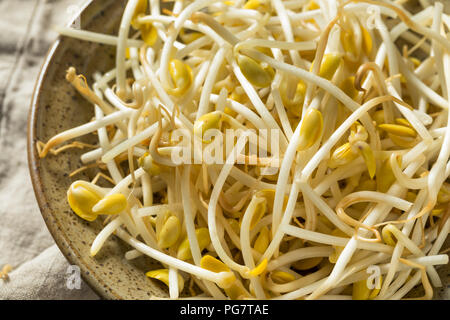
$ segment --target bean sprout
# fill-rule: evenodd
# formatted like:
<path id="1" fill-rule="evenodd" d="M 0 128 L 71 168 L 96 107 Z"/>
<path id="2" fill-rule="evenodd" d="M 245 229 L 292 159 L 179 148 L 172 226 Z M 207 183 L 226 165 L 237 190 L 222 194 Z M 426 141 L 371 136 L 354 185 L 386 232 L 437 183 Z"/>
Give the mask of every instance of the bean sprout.
<path id="1" fill-rule="evenodd" d="M 75 214 L 86 220 L 104 219 L 104 227 L 92 244 L 90 255 L 95 256 L 113 234 L 131 246 L 124 256 L 128 261 L 146 255 L 160 262 L 163 269 L 149 270 L 146 277 L 167 284 L 170 299 L 410 299 L 412 289 L 420 283 L 425 293 L 422 299 L 431 299 L 435 287 L 443 286 L 435 267 L 448 264 L 447 248 L 442 248 L 450 230 L 450 109 L 450 42 L 448 38 L 450 19 L 438 1 L 432 7 L 422 0 L 423 10 L 411 16 L 400 1 L 357 0 L 349 1 L 268 1 L 176 1 L 162 11 L 157 0 L 129 0 L 124 10 L 117 36 L 64 28 L 55 28 L 62 35 L 117 47 L 115 68 L 103 74 L 96 73 L 88 79 L 70 68 L 65 79 L 94 106 L 93 120 L 55 135 L 46 143 L 36 143 L 40 158 L 88 148 L 81 157 L 82 166 L 70 176 L 95 167 L 99 174 L 91 181 L 74 181 L 68 192 L 68 201 Z M 369 268 L 378 268 L 380 288 L 371 290 L 366 282 Z M 92 145 L 72 140 L 96 133 L 99 144 Z M 397 39 L 405 39 L 406 47 L 398 48 Z"/>

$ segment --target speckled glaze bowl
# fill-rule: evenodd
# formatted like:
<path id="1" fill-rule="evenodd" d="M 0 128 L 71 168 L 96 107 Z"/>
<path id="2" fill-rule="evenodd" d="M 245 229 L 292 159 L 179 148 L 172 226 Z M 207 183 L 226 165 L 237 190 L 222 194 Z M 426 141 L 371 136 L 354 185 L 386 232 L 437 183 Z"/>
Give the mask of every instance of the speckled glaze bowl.
<path id="1" fill-rule="evenodd" d="M 71 263 L 80 267 L 83 279 L 102 297 L 109 299 L 149 299 L 150 295 L 164 296 L 168 294 L 158 281 L 150 280 L 145 276 L 145 272 L 156 267 L 156 263 L 147 258 L 140 258 L 132 262 L 125 260 L 124 253 L 130 248 L 115 237 L 111 237 L 99 254 L 93 259 L 89 254 L 90 245 L 103 226 L 100 221 L 89 223 L 77 217 L 71 210 L 67 203 L 66 196 L 67 189 L 74 180 L 67 174 L 82 166 L 79 158 L 83 150 L 71 150 L 55 156 L 50 155 L 43 159 L 39 159 L 35 147 L 37 141 L 46 141 L 57 133 L 82 124 L 90 120 L 94 115 L 94 110 L 71 86 L 65 79 L 65 72 L 69 66 L 74 66 L 78 72 L 86 75 L 88 82 L 92 83 L 91 75 L 96 71 L 105 72 L 114 67 L 115 47 L 108 46 L 62 37 L 51 48 L 46 58 L 36 85 L 29 118 L 28 147 L 29 167 L 36 196 L 45 222 L 61 251 Z M 81 26 L 83 30 L 95 31 L 107 34 L 116 34 L 126 0 L 102 0 L 92 2 L 85 7 L 81 16 Z M 89 171 L 84 175 L 79 175 L 74 179 L 88 179 Z M 85 143 L 93 137 L 85 137 Z"/>
<path id="2" fill-rule="evenodd" d="M 45 222 L 60 249 L 69 262 L 80 267 L 83 279 L 102 297 L 108 299 L 149 299 L 152 295 L 167 296 L 167 292 L 161 284 L 146 277 L 144 272 L 157 267 L 157 263 L 148 258 L 142 257 L 130 262 L 124 258 L 124 253 L 131 248 L 115 237 L 110 238 L 97 256 L 93 258 L 89 256 L 90 245 L 102 227 L 102 223 L 98 221 L 91 223 L 84 221 L 73 214 L 66 200 L 66 192 L 73 180 L 68 174 L 81 166 L 80 156 L 84 151 L 72 149 L 55 156 L 50 155 L 43 159 L 39 159 L 35 147 L 37 141 L 48 141 L 51 137 L 60 132 L 87 122 L 94 116 L 93 107 L 77 93 L 65 79 L 65 71 L 72 65 L 92 83 L 92 74 L 96 71 L 104 72 L 114 67 L 115 47 L 108 46 L 62 37 L 50 49 L 37 82 L 29 116 L 28 141 L 28 157 L 31 176 L 36 196 Z M 84 9 L 81 15 L 81 29 L 114 35 L 116 34 L 126 0 L 102 0 L 90 2 Z M 444 288 L 435 291 L 435 299 L 449 299 L 449 265 L 437 269 L 444 283 Z M 78 175 L 76 179 L 92 179 L 92 171 L 82 175 Z M 85 142 L 94 142 L 93 136 L 82 137 Z M 445 0 L 446 9 L 450 8 L 449 1 Z"/>

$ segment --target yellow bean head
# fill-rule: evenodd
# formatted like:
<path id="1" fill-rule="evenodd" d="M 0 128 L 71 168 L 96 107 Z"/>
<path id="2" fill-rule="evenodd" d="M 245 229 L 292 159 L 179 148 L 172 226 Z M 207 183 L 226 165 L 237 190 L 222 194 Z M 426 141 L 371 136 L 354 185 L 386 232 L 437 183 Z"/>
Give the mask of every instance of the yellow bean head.
<path id="1" fill-rule="evenodd" d="M 175 89 L 168 89 L 168 92 L 172 95 L 179 97 L 183 95 L 188 91 L 191 86 L 193 82 L 193 73 L 191 67 L 187 64 L 177 59 L 172 59 L 169 64 L 169 72 L 171 76 L 173 82 L 175 86 Z"/>
<path id="2" fill-rule="evenodd" d="M 152 24 L 148 23 L 144 24 L 142 24 L 139 29 L 141 32 L 141 36 L 144 41 L 147 45 L 152 46 L 154 45 L 156 41 L 158 36 L 157 34 L 157 30 Z"/>
<path id="3" fill-rule="evenodd" d="M 295 279 L 295 278 L 292 274 L 282 271 L 277 270 L 273 272 L 272 271 L 271 276 L 272 280 L 276 283 L 283 284 L 294 281 Z"/>
<path id="4" fill-rule="evenodd" d="M 236 281 L 235 275 L 231 271 L 229 267 L 219 260 L 209 255 L 205 255 L 200 262 L 200 266 L 202 268 L 219 274 L 221 273 L 225 276 L 217 284 L 221 287 L 225 289 L 231 288 Z"/>
<path id="5" fill-rule="evenodd" d="M 138 162 L 139 166 L 143 168 L 148 174 L 152 176 L 156 176 L 160 174 L 161 172 L 161 167 L 155 163 L 149 153 L 145 153 L 143 156 L 138 159 Z"/>
<path id="6" fill-rule="evenodd" d="M 145 15 L 147 11 L 148 3 L 148 1 L 146 0 L 139 0 L 137 4 L 136 8 L 131 21 L 131 24 L 134 29 L 138 30 L 140 27 L 136 20 L 140 15 Z"/>
<path id="7" fill-rule="evenodd" d="M 336 149 L 333 153 L 330 159 L 328 164 L 330 168 L 336 168 L 343 165 L 347 164 L 354 160 L 358 155 L 359 154 L 355 153 L 351 147 L 350 143 L 347 142 L 341 146 Z"/>
<path id="8" fill-rule="evenodd" d="M 124 195 L 119 193 L 120 194 L 114 194 L 107 196 L 101 200 L 93 207 L 92 211 L 97 214 L 113 215 L 118 214 L 126 209 L 128 205 L 127 199 Z"/>
<path id="9" fill-rule="evenodd" d="M 282 81 L 280 85 L 280 93 L 283 103 L 287 110 L 295 116 L 300 117 L 302 112 L 302 108 L 306 91 L 306 86 L 303 81 L 299 81 L 297 85 L 294 93 L 290 95 L 287 91 L 288 81 Z"/>
<path id="10" fill-rule="evenodd" d="M 186 31 L 183 27 L 180 31 L 180 38 L 182 39 L 183 43 L 188 44 L 198 39 L 204 35 L 199 32 L 186 32 Z"/>
<path id="11" fill-rule="evenodd" d="M 389 159 L 386 159 L 382 164 L 380 168 L 379 172 L 377 176 L 377 190 L 384 193 L 388 191 L 391 186 L 395 181 L 396 180 L 391 167 Z M 401 157 L 399 157 L 398 161 L 401 165 Z"/>
<path id="12" fill-rule="evenodd" d="M 402 137 L 408 137 L 415 138 L 417 135 L 416 131 L 410 127 L 401 125 L 391 124 L 382 124 L 377 127 L 391 134 L 393 134 Z"/>
<path id="13" fill-rule="evenodd" d="M 355 77 L 353 76 L 351 76 L 347 78 L 341 83 L 340 89 L 344 91 L 344 93 L 348 95 L 351 99 L 355 100 L 357 97 L 359 92 L 355 87 L 354 83 L 355 81 Z"/>
<path id="14" fill-rule="evenodd" d="M 362 156 L 363 157 L 367 167 L 371 179 L 375 176 L 376 170 L 376 161 L 375 157 L 371 148 L 367 143 L 361 141 L 357 141 L 354 145 Z"/>
<path id="15" fill-rule="evenodd" d="M 409 121 L 407 119 L 401 118 L 396 118 L 395 121 L 398 125 L 400 125 L 408 127 L 413 128 Z"/>
<path id="16" fill-rule="evenodd" d="M 306 270 L 308 270 L 318 265 L 324 259 L 321 257 L 317 257 L 313 258 L 310 258 L 298 261 L 293 263 L 292 265 L 295 269 L 303 271 Z"/>
<path id="17" fill-rule="evenodd" d="M 388 225 L 386 225 L 382 230 L 382 236 L 383 240 L 387 245 L 394 246 L 396 245 L 396 241 L 395 238 L 390 230 L 390 226 Z"/>
<path id="18" fill-rule="evenodd" d="M 264 226 L 259 233 L 259 234 L 256 240 L 255 239 L 254 249 L 258 252 L 262 254 L 264 253 L 268 246 L 270 242 L 270 232 L 266 225 Z"/>
<path id="19" fill-rule="evenodd" d="M 266 258 L 253 269 L 249 272 L 250 277 L 256 277 L 262 274 L 266 269 L 268 264 L 268 260 Z"/>
<path id="20" fill-rule="evenodd" d="M 438 193 L 438 195 L 437 199 L 438 203 L 445 203 L 450 202 L 450 184 L 448 183 L 444 183 L 440 189 Z"/>
<path id="21" fill-rule="evenodd" d="M 229 272 L 230 268 L 221 261 L 209 255 L 206 255 L 201 259 L 200 266 L 205 269 L 216 273 L 225 272 Z"/>
<path id="22" fill-rule="evenodd" d="M 85 220 L 89 221 L 93 221 L 97 218 L 97 214 L 92 211 L 92 208 L 101 200 L 101 196 L 91 188 L 89 186 L 87 182 L 81 181 L 75 181 L 70 187 L 67 193 L 68 202 L 72 210 L 80 217 Z"/>
<path id="23" fill-rule="evenodd" d="M 300 141 L 297 150 L 299 151 L 303 151 L 309 148 L 317 142 L 321 135 L 323 130 L 323 119 L 322 115 L 320 111 L 316 109 L 309 109 L 306 114 L 300 128 Z"/>
<path id="24" fill-rule="evenodd" d="M 246 291 L 240 282 L 235 282 L 228 288 L 224 289 L 224 290 L 228 297 L 232 300 L 242 300 L 249 297 Z"/>
<path id="25" fill-rule="evenodd" d="M 272 83 L 275 73 L 271 66 L 264 66 L 253 59 L 247 56 L 243 55 L 238 55 L 237 60 L 239 66 L 242 72 L 248 81 L 252 84 L 257 87 L 268 87 Z"/>
<path id="26" fill-rule="evenodd" d="M 200 228 L 195 230 L 195 232 L 198 243 L 200 250 L 200 252 L 204 250 L 211 242 L 209 232 L 210 231 L 206 228 Z M 192 259 L 192 255 L 190 247 L 189 239 L 186 237 L 181 243 L 178 248 L 177 254 L 177 258 L 184 261 Z"/>
<path id="27" fill-rule="evenodd" d="M 352 296 L 353 300 L 369 300 L 373 299 L 377 297 L 380 290 L 381 289 L 376 289 L 381 287 L 382 277 L 381 279 L 381 275 L 378 280 L 379 281 L 374 289 L 369 289 L 368 285 L 367 280 L 362 280 L 354 283 L 353 285 L 353 289 Z"/>
<path id="28" fill-rule="evenodd" d="M 267 210 L 267 199 L 265 198 L 261 198 L 263 199 L 261 202 L 256 205 L 255 211 L 252 218 L 250 225 L 250 229 L 252 229 L 262 218 L 265 214 Z"/>
<path id="29" fill-rule="evenodd" d="M 251 9 L 253 10 L 258 9 L 258 8 L 261 4 L 259 0 L 249 0 L 245 3 L 244 8 L 245 9 Z"/>
<path id="30" fill-rule="evenodd" d="M 320 68 L 319 72 L 319 76 L 329 80 L 331 80 L 340 65 L 342 61 L 342 57 L 340 54 L 334 53 L 329 53 L 324 55 Z M 311 70 L 313 69 L 314 63 L 311 66 Z"/>
<path id="31" fill-rule="evenodd" d="M 363 40 L 362 44 L 364 53 L 368 56 L 370 55 L 372 51 L 373 43 L 372 38 L 368 30 L 366 29 L 361 25 L 362 40 Z"/>
<path id="32" fill-rule="evenodd" d="M 386 123 L 385 122 L 384 110 L 380 109 L 381 110 L 378 110 L 374 113 L 373 118 L 378 126 L 379 125 Z"/>
<path id="33" fill-rule="evenodd" d="M 355 39 L 353 31 L 352 31 L 341 29 L 340 36 L 340 40 L 342 45 L 345 52 L 350 53 L 352 57 L 358 57 L 358 51 L 356 47 Z"/>
<path id="34" fill-rule="evenodd" d="M 317 3 L 316 1 L 312 0 L 310 0 L 306 7 L 307 12 L 308 11 L 320 9 L 320 7 Z"/>
<path id="35" fill-rule="evenodd" d="M 205 132 L 211 129 L 220 129 L 223 118 L 223 116 L 222 112 L 218 111 L 213 111 L 215 112 L 208 113 L 203 115 L 198 119 L 194 122 L 194 134 L 199 137 L 203 138 L 203 136 Z M 209 141 L 208 141 L 202 140 L 206 143 L 211 142 Z"/>
<path id="36" fill-rule="evenodd" d="M 329 261 L 334 264 L 336 263 L 340 255 L 344 249 L 344 247 L 338 246 L 333 246 L 334 250 L 334 251 L 329 257 Z M 343 237 L 349 238 L 348 237 L 348 235 L 339 229 L 334 229 L 331 233 L 332 236 Z"/>
<path id="37" fill-rule="evenodd" d="M 150 278 L 158 280 L 169 286 L 169 270 L 167 269 L 159 269 L 157 270 L 153 270 L 146 273 L 146 276 Z M 179 292 L 183 291 L 184 285 L 184 280 L 182 276 L 178 274 L 178 284 Z"/>
<path id="38" fill-rule="evenodd" d="M 181 233 L 181 224 L 179 219 L 175 216 L 170 216 L 164 224 L 162 228 L 158 237 L 158 246 L 161 248 L 165 249 L 170 247 L 174 245 L 177 241 L 178 240 Z"/>

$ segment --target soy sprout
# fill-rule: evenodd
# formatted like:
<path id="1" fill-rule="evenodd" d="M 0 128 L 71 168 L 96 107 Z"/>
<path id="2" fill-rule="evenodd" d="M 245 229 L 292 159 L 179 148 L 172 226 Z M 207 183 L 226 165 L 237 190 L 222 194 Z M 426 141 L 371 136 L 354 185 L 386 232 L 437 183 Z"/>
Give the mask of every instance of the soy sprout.
<path id="1" fill-rule="evenodd" d="M 101 219 L 105 225 L 92 244 L 90 255 L 95 256 L 113 234 L 132 247 L 124 255 L 127 261 L 145 255 L 160 262 L 161 267 L 145 272 L 150 281 L 159 281 L 168 287 L 167 294 L 170 299 L 408 299 L 414 287 L 420 284 L 426 294 L 420 299 L 430 299 L 442 282 L 435 268 L 449 263 L 444 244 L 450 230 L 450 118 L 449 111 L 450 79 L 450 42 L 448 38 L 450 19 L 438 1 L 432 7 L 422 0 L 423 9 L 413 15 L 403 5 L 404 1 L 355 0 L 351 1 L 282 1 L 278 0 L 220 1 L 177 1 L 161 11 L 159 1 L 128 0 L 117 36 L 57 27 L 59 34 L 116 47 L 115 68 L 103 74 L 82 75 L 70 68 L 65 79 L 94 106 L 92 121 L 56 134 L 47 142 L 37 142 L 39 157 L 56 156 L 73 148 L 84 149 L 81 159 L 83 166 L 71 174 L 72 178 L 92 167 L 99 172 L 92 181 L 75 180 L 68 191 L 69 205 L 80 218 L 90 221 Z M 379 268 L 378 290 L 367 287 L 368 268 Z M 86 144 L 77 139 L 96 133 L 97 145 Z M 397 40 L 403 39 L 406 47 L 398 47 Z"/>

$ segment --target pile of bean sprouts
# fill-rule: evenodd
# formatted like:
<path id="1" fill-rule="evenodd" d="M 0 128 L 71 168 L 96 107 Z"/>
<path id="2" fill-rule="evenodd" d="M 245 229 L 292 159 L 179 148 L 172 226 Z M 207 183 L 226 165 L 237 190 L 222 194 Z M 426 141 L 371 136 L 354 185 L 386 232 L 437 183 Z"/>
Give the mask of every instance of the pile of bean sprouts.
<path id="1" fill-rule="evenodd" d="M 444 244 L 450 229 L 450 125 L 449 109 L 450 85 L 450 15 L 445 14 L 441 2 L 418 1 L 421 9 L 413 14 L 403 7 L 405 1 L 257 0 L 206 0 L 169 2 L 128 0 L 116 36 L 66 28 L 57 28 L 62 35 L 117 47 L 115 68 L 103 74 L 95 73 L 87 79 L 71 67 L 65 79 L 94 106 L 94 120 L 36 144 L 41 158 L 76 148 L 87 150 L 80 158 L 84 166 L 70 174 L 75 179 L 68 192 L 68 202 L 75 213 L 87 221 L 101 219 L 105 225 L 92 244 L 91 253 L 94 257 L 113 234 L 131 246 L 125 257 L 130 260 L 146 255 L 162 263 L 160 269 L 147 271 L 147 276 L 167 285 L 170 299 L 431 299 L 442 283 L 435 267 L 449 263 Z M 266 156 L 244 155 L 249 145 L 237 142 L 224 152 L 224 163 L 176 163 L 169 155 L 179 146 L 173 132 L 184 128 L 189 134 L 192 157 L 214 143 L 202 136 L 205 129 L 216 129 L 221 134 L 236 128 L 246 131 L 277 130 L 279 155 L 269 145 Z M 92 181 L 75 180 L 77 175 L 92 167 L 99 171 Z M 97 145 L 72 140 L 88 134 L 98 137 Z M 281 161 L 277 172 L 269 174 L 265 171 L 276 157 Z M 368 283 L 373 270 L 379 273 L 372 287 Z"/>

